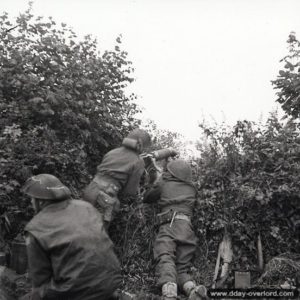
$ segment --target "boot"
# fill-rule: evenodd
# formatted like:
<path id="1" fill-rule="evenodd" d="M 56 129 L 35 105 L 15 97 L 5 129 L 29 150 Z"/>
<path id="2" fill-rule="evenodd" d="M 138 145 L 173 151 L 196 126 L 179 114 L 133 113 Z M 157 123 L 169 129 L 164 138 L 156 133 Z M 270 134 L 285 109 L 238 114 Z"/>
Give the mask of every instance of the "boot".
<path id="1" fill-rule="evenodd" d="M 135 294 L 132 294 L 128 292 L 127 292 L 119 289 L 115 291 L 114 292 L 110 299 L 108 300 L 135 300 L 137 299 Z"/>
<path id="2" fill-rule="evenodd" d="M 177 298 L 177 284 L 172 282 L 166 282 L 162 287 L 162 299 L 165 300 L 176 300 Z"/>
<path id="3" fill-rule="evenodd" d="M 189 296 L 191 292 L 196 286 L 195 282 L 194 282 L 190 280 L 190 281 L 185 282 L 183 286 L 183 290 L 187 296 Z"/>
<path id="4" fill-rule="evenodd" d="M 209 299 L 207 295 L 207 290 L 205 286 L 203 285 L 198 285 L 192 290 L 189 296 L 188 300 L 204 300 Z"/>
<path id="5" fill-rule="evenodd" d="M 188 300 L 199 300 L 208 299 L 207 294 L 207 289 L 202 285 L 196 286 L 196 284 L 192 281 L 188 281 L 183 285 L 183 289 L 187 296 L 188 296 Z"/>

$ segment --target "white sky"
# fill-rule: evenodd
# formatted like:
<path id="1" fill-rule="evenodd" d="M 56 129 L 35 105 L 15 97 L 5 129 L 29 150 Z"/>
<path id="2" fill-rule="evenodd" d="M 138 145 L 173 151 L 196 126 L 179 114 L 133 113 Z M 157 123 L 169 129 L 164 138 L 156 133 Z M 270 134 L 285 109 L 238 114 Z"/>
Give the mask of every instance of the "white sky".
<path id="1" fill-rule="evenodd" d="M 143 116 L 153 119 L 160 127 L 180 132 L 191 138 L 197 138 L 199 130 L 196 124 L 204 118 L 208 120 L 214 119 L 219 122 L 234 123 L 239 119 L 258 121 L 262 115 L 263 119 L 278 106 L 275 101 L 276 97 L 270 81 L 275 79 L 281 65 L 278 61 L 287 54 L 287 39 L 290 32 L 295 31 L 300 37 L 300 0 L 83 0 L 34 0 L 33 11 L 35 15 L 52 16 L 56 21 L 68 23 L 79 35 L 92 34 L 98 38 L 100 50 L 113 49 L 117 35 L 122 34 L 123 38 L 122 49 L 127 51 L 135 69 L 136 82 L 132 85 L 131 90 L 140 96 L 138 103 L 145 108 Z M 14 17 L 27 8 L 27 0 L 1 0 L 0 12 L 7 11 Z"/>

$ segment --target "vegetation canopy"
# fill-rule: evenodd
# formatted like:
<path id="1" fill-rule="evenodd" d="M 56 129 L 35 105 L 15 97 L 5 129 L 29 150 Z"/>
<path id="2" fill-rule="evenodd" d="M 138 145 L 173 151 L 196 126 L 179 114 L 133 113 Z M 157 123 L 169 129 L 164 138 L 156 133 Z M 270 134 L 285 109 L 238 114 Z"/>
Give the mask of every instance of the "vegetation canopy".
<path id="1" fill-rule="evenodd" d="M 277 101 L 281 104 L 282 108 L 287 114 L 295 119 L 299 119 L 300 115 L 300 43 L 296 36 L 295 32 L 291 32 L 288 38 L 287 42 L 288 44 L 289 54 L 280 61 L 285 63 L 284 69 L 279 71 L 279 75 L 276 80 L 272 81 L 272 83 L 278 91 L 276 96 L 278 96 Z"/>
<path id="2" fill-rule="evenodd" d="M 66 184 L 71 187 L 74 195 L 90 180 L 104 153 L 121 142 L 122 137 L 130 130 L 138 125 L 139 121 L 133 116 L 140 110 L 133 101 L 137 96 L 126 94 L 126 86 L 133 81 L 132 74 L 133 69 L 125 51 L 121 51 L 121 38 L 117 36 L 115 50 L 99 53 L 97 41 L 88 35 L 81 42 L 74 32 L 64 24 L 57 25 L 51 17 L 46 20 L 40 17 L 33 17 L 30 7 L 26 12 L 20 15 L 14 22 L 10 21 L 6 13 L 0 16 L 0 124 L 0 198 L 0 213 L 6 207 L 16 204 L 19 208 L 22 201 L 18 191 L 20 186 L 31 174 L 48 173 L 56 175 Z"/>

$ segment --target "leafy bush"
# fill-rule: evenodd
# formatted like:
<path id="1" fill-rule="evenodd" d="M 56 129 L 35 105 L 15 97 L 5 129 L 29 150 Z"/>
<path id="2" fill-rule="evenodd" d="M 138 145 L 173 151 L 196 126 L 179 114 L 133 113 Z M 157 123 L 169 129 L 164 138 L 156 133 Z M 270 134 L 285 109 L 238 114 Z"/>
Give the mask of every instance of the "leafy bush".
<path id="1" fill-rule="evenodd" d="M 280 61 L 285 62 L 284 69 L 279 71 L 279 75 L 276 80 L 273 80 L 272 83 L 278 91 L 277 96 L 278 96 L 277 100 L 281 105 L 286 114 L 294 118 L 300 118 L 300 43 L 296 36 L 295 32 L 291 32 L 289 36 L 287 41 L 289 49 L 289 54 Z"/>
<path id="2" fill-rule="evenodd" d="M 127 95 L 124 88 L 133 81 L 131 74 L 133 70 L 125 52 L 120 50 L 121 38 L 117 37 L 115 51 L 105 51 L 102 55 L 97 51 L 98 43 L 88 35 L 80 42 L 75 33 L 64 24 L 57 25 L 51 17 L 46 20 L 40 17 L 33 17 L 30 8 L 13 22 L 8 17 L 6 13 L 0 16 L 0 48 L 1 52 L 0 63 L 0 183 L 0 214 L 9 207 L 29 217 L 26 210 L 27 203 L 22 203 L 22 197 L 19 193 L 19 188 L 30 175 L 41 173 L 50 173 L 57 176 L 72 189 L 73 195 L 78 196 L 82 187 L 89 181 L 101 159 L 103 154 L 120 143 L 123 136 L 140 122 L 133 117 L 139 110 L 134 101 L 136 95 Z"/>
<path id="3" fill-rule="evenodd" d="M 236 268 L 250 268 L 257 264 L 256 240 L 259 232 L 262 236 L 265 257 L 269 259 L 275 255 L 288 251 L 299 252 L 300 244 L 298 239 L 299 233 L 299 227 L 297 221 L 299 217 L 300 171 L 300 140 L 299 131 L 296 122 L 290 121 L 283 125 L 273 113 L 265 125 L 246 121 L 238 122 L 234 128 L 224 126 L 220 128 L 201 125 L 207 137 L 207 144 L 199 145 L 202 155 L 198 162 L 199 170 L 198 182 L 201 186 L 200 195 L 202 202 L 201 210 L 197 213 L 199 232 L 208 242 L 215 237 L 225 227 L 229 228 L 233 237 L 235 264 Z"/>

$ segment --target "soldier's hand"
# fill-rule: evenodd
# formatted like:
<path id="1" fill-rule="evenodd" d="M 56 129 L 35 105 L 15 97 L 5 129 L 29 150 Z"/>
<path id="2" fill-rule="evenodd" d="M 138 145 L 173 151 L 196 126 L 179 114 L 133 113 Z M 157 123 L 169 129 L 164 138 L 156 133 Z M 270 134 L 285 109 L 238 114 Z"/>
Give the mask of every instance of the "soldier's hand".
<path id="1" fill-rule="evenodd" d="M 170 152 L 170 156 L 173 157 L 174 157 L 180 154 L 179 153 L 178 151 L 177 151 L 173 148 L 169 148 Z"/>

